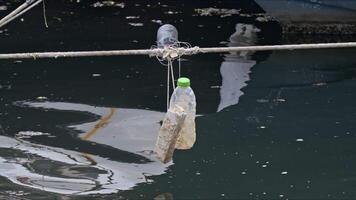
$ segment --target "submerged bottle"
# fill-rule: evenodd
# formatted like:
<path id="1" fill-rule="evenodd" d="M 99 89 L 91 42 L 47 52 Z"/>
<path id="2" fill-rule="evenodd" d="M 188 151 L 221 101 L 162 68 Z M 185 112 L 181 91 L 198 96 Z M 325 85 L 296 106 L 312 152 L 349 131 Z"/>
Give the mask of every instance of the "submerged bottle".
<path id="1" fill-rule="evenodd" d="M 179 78 L 178 80 L 177 87 L 174 91 L 171 97 L 170 104 L 170 109 L 173 109 L 175 105 L 183 108 L 186 114 L 186 117 L 182 127 L 179 133 L 179 136 L 176 145 L 176 149 L 188 149 L 192 148 L 195 142 L 196 138 L 195 126 L 196 104 L 196 100 L 195 95 L 190 85 L 190 80 L 187 78 Z"/>

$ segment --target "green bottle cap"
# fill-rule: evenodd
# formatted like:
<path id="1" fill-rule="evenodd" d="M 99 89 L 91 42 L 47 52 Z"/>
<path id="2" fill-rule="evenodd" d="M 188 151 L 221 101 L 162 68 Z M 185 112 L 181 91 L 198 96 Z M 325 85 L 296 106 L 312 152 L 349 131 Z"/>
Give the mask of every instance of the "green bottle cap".
<path id="1" fill-rule="evenodd" d="M 189 87 L 190 85 L 190 79 L 185 77 L 181 77 L 183 78 L 179 78 L 178 81 L 177 85 L 180 87 Z"/>

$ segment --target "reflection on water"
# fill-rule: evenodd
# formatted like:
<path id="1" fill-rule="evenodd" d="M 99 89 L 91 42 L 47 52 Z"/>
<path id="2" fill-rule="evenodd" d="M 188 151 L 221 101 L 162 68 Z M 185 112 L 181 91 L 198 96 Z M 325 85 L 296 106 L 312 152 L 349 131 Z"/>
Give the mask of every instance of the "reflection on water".
<path id="1" fill-rule="evenodd" d="M 0 157 L 1 166 L 0 174 L 17 184 L 56 193 L 67 194 L 72 194 L 111 193 L 132 188 L 138 183 L 151 182 L 149 176 L 162 174 L 171 163 L 165 165 L 161 163 L 151 154 L 160 125 L 159 122 L 163 117 L 164 113 L 146 110 L 128 109 L 105 108 L 79 104 L 48 102 L 23 102 L 23 104 L 34 108 L 85 112 L 101 116 L 100 120 L 76 125 L 74 125 L 68 127 L 82 133 L 78 137 L 88 141 L 111 146 L 118 149 L 143 156 L 149 160 L 149 162 L 139 163 L 129 163 L 94 155 L 31 143 L 19 138 L 12 138 L 1 136 L 0 141 L 1 152 Z M 42 134 L 35 132 L 31 137 L 37 137 Z M 30 131 L 25 132 L 27 137 L 31 136 Z"/>
<path id="2" fill-rule="evenodd" d="M 225 108 L 229 106 L 237 104 L 241 95 L 243 95 L 241 89 L 247 85 L 246 83 L 250 78 L 249 73 L 251 72 L 251 68 L 257 63 L 253 60 L 251 60 L 251 56 L 254 52 L 239 52 L 235 53 L 231 53 L 225 56 L 224 61 L 221 65 L 220 71 L 222 78 L 222 85 L 220 90 L 220 94 L 221 98 L 220 103 L 218 107 L 218 112 Z M 249 24 L 236 24 L 236 31 L 230 36 L 228 45 L 229 47 L 238 46 L 245 46 L 252 45 L 256 44 L 257 38 L 257 34 L 260 30 L 253 25 Z"/>
<path id="3" fill-rule="evenodd" d="M 38 137 L 56 137 L 51 133 L 27 130 L 20 130 L 13 138 L 2 136 L 0 146 L 3 152 L 12 152 L 8 155 L 0 155 L 3 169 L 0 174 L 8 179 L 13 183 L 55 193 L 66 194 L 99 194 L 114 193 L 121 190 L 128 190 L 140 183 L 151 183 L 149 176 L 163 174 L 172 163 L 162 164 L 152 154 L 160 123 L 164 116 L 163 112 L 140 109 L 112 108 L 98 107 L 82 104 L 58 102 L 18 102 L 14 104 L 22 108 L 31 109 L 35 108 L 40 110 L 49 111 L 54 114 L 59 111 L 79 112 L 97 116 L 99 120 L 68 125 L 67 128 L 78 133 L 76 137 L 104 148 L 113 148 L 119 151 L 121 156 L 115 156 L 102 153 L 92 154 L 75 149 L 70 150 L 62 146 L 54 147 L 30 143 L 31 139 Z M 239 99 L 242 94 L 241 90 L 249 79 L 250 68 L 257 63 L 251 59 L 251 52 L 242 52 L 233 54 L 225 55 L 224 60 L 220 68 L 222 79 L 222 85 L 220 91 L 221 100 L 218 106 L 218 112 L 229 106 L 237 104 Z M 244 24 L 237 24 L 235 32 L 231 35 L 228 46 L 239 46 L 255 44 L 256 40 L 256 34 L 259 30 L 252 25 Z M 22 156 L 9 156 L 14 154 Z"/>

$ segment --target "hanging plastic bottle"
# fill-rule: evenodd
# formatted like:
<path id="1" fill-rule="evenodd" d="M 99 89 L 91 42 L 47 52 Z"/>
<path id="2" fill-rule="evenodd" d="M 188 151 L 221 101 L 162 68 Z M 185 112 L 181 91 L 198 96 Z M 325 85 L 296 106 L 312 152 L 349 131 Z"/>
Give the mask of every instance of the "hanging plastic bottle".
<path id="1" fill-rule="evenodd" d="M 186 114 L 185 120 L 179 134 L 176 144 L 176 149 L 188 149 L 192 148 L 196 140 L 195 118 L 196 114 L 196 100 L 195 95 L 190 85 L 190 79 L 183 77 L 178 79 L 177 87 L 174 91 L 171 97 L 170 104 L 170 109 L 174 109 L 175 106 L 178 106 L 182 108 Z"/>
<path id="2" fill-rule="evenodd" d="M 173 25 L 169 24 L 165 24 L 160 27 L 157 32 L 157 44 L 158 48 L 164 48 L 164 47 L 172 45 L 178 42 L 178 32 L 176 28 Z"/>

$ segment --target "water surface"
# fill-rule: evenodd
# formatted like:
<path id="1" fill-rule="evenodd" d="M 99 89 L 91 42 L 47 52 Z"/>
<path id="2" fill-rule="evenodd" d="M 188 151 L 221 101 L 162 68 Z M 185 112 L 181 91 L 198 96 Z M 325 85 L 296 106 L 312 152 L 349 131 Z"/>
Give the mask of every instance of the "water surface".
<path id="1" fill-rule="evenodd" d="M 219 55 L 204 55 L 185 57 L 182 63 L 182 74 L 191 78 L 197 100 L 197 142 L 192 150 L 176 151 L 173 162 L 166 165 L 160 164 L 150 153 L 166 108 L 166 70 L 155 58 L 141 57 L 129 57 L 27 60 L 0 61 L 0 196 L 6 198 L 43 199 L 151 199 L 155 198 L 176 199 L 272 199 L 280 198 L 319 199 L 355 199 L 356 162 L 354 146 L 356 133 L 354 122 L 356 115 L 355 102 L 355 49 L 266 52 Z M 154 43 L 156 31 L 161 23 L 171 23 L 178 27 L 180 40 L 201 46 L 228 46 L 329 41 L 352 41 L 353 37 L 304 38 L 297 36 L 281 37 L 276 22 L 260 22 L 256 20 L 261 10 L 251 1 L 226 1 L 218 3 L 211 1 L 164 1 L 160 2 L 142 1 L 125 1 L 123 6 L 93 8 L 94 1 L 79 3 L 70 3 L 66 1 L 51 2 L 47 4 L 48 11 L 49 29 L 43 27 L 41 8 L 37 8 L 27 15 L 11 24 L 0 35 L 0 52 L 72 50 L 99 50 L 148 48 Z M 240 9 L 243 14 L 203 16 L 194 9 L 214 7 L 230 9 Z M 7 9 L 13 9 L 18 3 L 13 2 L 7 5 Z M 247 32 L 235 27 L 247 26 Z M 0 10 L 1 16 L 8 11 Z"/>

